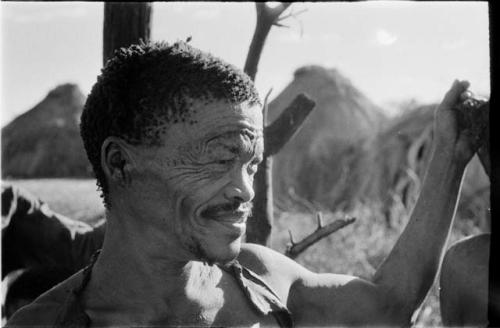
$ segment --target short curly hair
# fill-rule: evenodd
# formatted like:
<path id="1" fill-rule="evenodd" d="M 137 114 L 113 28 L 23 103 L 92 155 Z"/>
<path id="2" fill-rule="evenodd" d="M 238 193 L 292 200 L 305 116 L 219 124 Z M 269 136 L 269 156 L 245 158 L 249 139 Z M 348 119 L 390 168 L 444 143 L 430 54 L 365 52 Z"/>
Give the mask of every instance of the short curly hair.
<path id="1" fill-rule="evenodd" d="M 164 42 L 150 42 L 119 49 L 106 64 L 87 98 L 81 117 L 80 129 L 85 149 L 104 199 L 104 204 L 108 206 L 108 186 L 104 172 L 101 166 L 101 147 L 105 139 L 110 136 L 119 137 L 133 144 L 161 145 L 160 137 L 169 124 L 180 122 L 195 123 L 190 117 L 190 100 L 195 99 L 225 99 L 233 103 L 248 102 L 252 105 L 261 103 L 257 92 L 251 79 L 238 68 L 181 41 L 171 44 Z"/>

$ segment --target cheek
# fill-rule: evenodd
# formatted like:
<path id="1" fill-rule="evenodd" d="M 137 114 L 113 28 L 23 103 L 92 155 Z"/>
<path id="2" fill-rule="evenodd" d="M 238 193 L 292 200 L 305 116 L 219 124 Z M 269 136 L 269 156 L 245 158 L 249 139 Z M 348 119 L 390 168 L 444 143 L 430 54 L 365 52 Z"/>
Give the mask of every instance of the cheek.
<path id="1" fill-rule="evenodd" d="M 223 202 L 223 196 L 224 182 L 222 181 L 199 182 L 193 182 L 178 188 L 175 194 L 177 212 L 183 220 L 193 219 L 197 210 L 208 204 L 217 204 Z"/>
<path id="2" fill-rule="evenodd" d="M 180 222 L 185 223 L 189 223 L 190 219 L 192 218 L 197 206 L 195 201 L 196 200 L 188 196 L 187 197 L 181 198 L 178 199 L 178 203 L 176 207 L 176 211 L 178 214 L 179 219 L 180 217 Z"/>
<path id="3" fill-rule="evenodd" d="M 178 173 L 169 177 L 166 181 L 176 200 L 181 201 L 184 215 L 187 210 L 191 209 L 209 201 L 221 194 L 221 192 L 229 180 L 224 172 L 222 175 L 221 172 L 214 172 L 206 168 L 196 169 L 186 168 L 178 171 Z"/>
<path id="4" fill-rule="evenodd" d="M 167 160 L 161 161 L 151 160 L 144 163 L 141 169 L 135 172 L 135 180 L 138 187 L 137 192 L 138 197 L 148 198 L 151 207 L 156 207 L 155 202 L 161 202 L 170 207 L 170 210 L 175 212 L 177 226 L 188 224 L 196 210 L 201 206 L 223 195 L 222 192 L 225 185 L 229 180 L 224 172 L 215 172 L 207 166 L 201 165 L 187 165 L 179 164 L 179 161 Z M 219 199 L 216 203 L 223 199 Z"/>
<path id="5" fill-rule="evenodd" d="M 209 233 L 203 221 L 197 215 L 197 213 L 200 209 L 208 204 L 217 204 L 223 201 L 224 178 L 216 181 L 212 180 L 198 180 L 194 177 L 186 177 L 185 181 L 180 181 L 176 183 L 176 191 L 174 196 L 177 225 L 180 233 L 190 234 L 192 230 L 202 234 Z"/>
<path id="6" fill-rule="evenodd" d="M 141 168 L 133 172 L 132 181 L 141 193 L 154 194 L 163 199 L 166 193 L 172 201 L 186 195 L 190 195 L 197 189 L 198 181 L 202 178 L 203 174 L 186 168 L 179 168 L 171 164 L 171 160 L 163 161 L 150 160 L 140 164 Z"/>

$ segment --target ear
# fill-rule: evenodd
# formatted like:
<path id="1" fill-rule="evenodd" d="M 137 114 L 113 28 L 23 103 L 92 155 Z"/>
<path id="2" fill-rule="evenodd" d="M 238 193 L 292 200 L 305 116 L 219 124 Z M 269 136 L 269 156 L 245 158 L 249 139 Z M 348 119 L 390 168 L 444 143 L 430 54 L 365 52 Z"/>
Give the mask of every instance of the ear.
<path id="1" fill-rule="evenodd" d="M 129 150 L 129 144 L 123 140 L 117 137 L 112 136 L 107 138 L 106 138 L 101 147 L 101 166 L 106 176 L 108 183 L 113 182 L 113 184 L 122 186 L 123 187 L 130 185 L 131 181 L 131 171 L 135 165 Z"/>

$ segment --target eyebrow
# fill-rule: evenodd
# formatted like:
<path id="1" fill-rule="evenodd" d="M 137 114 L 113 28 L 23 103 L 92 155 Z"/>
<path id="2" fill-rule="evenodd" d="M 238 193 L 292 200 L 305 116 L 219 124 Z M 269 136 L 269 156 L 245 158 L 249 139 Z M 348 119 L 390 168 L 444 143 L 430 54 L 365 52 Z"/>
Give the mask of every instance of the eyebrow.
<path id="1" fill-rule="evenodd" d="M 242 133 L 246 134 L 251 135 L 254 137 L 252 138 L 259 137 L 263 137 L 263 129 L 259 128 L 256 128 L 255 126 L 244 123 L 239 123 L 235 126 L 233 126 L 229 128 L 224 129 L 223 127 L 219 130 L 208 134 L 203 138 L 208 138 L 207 142 L 209 142 L 214 139 L 218 138 L 226 134 L 237 133 Z"/>
<path id="2" fill-rule="evenodd" d="M 224 141 L 224 137 L 230 134 L 243 135 L 249 138 L 251 143 L 253 143 L 259 138 L 259 134 L 251 132 L 247 129 L 243 130 L 245 131 L 237 130 L 229 131 L 225 133 L 220 134 L 208 140 L 205 145 L 209 146 L 222 147 L 227 150 L 234 154 L 250 153 L 254 156 L 258 155 L 256 144 L 255 144 L 247 151 L 248 147 L 246 147 L 244 143 L 242 144 L 241 140 L 236 141 L 234 140 L 228 141 Z"/>

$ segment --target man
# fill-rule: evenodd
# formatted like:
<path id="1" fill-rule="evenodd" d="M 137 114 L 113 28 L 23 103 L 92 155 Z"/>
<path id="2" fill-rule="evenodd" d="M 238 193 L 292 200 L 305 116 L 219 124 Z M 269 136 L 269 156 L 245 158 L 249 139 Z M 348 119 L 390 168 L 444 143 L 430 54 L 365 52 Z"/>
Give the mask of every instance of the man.
<path id="1" fill-rule="evenodd" d="M 434 280 L 449 232 L 465 167 L 480 143 L 469 127 L 459 124 L 456 106 L 469 83 L 456 81 L 436 111 L 434 152 L 420 197 L 407 226 L 390 254 L 370 281 L 346 275 L 312 273 L 287 257 L 265 247 L 241 243 L 254 194 L 252 184 L 263 151 L 261 107 L 252 81 L 238 69 L 179 41 L 172 45 L 154 43 L 122 49 L 107 64 L 89 96 L 82 115 L 81 131 L 87 153 L 103 193 L 107 212 L 107 226 L 102 250 L 89 267 L 70 278 L 15 314 L 7 325 L 112 326 L 257 326 L 408 325 L 413 312 L 421 303 Z"/>
<path id="2" fill-rule="evenodd" d="M 37 297 L 60 282 L 87 265 L 92 255 L 97 249 L 101 248 L 104 237 L 105 225 L 104 221 L 93 227 L 83 222 L 75 221 L 51 210 L 48 205 L 24 189 L 12 185 L 2 184 L 2 201 L 1 205 L 2 215 L 2 287 L 5 298 L 2 298 L 2 319 L 8 318 L 19 308 L 30 303 Z"/>

